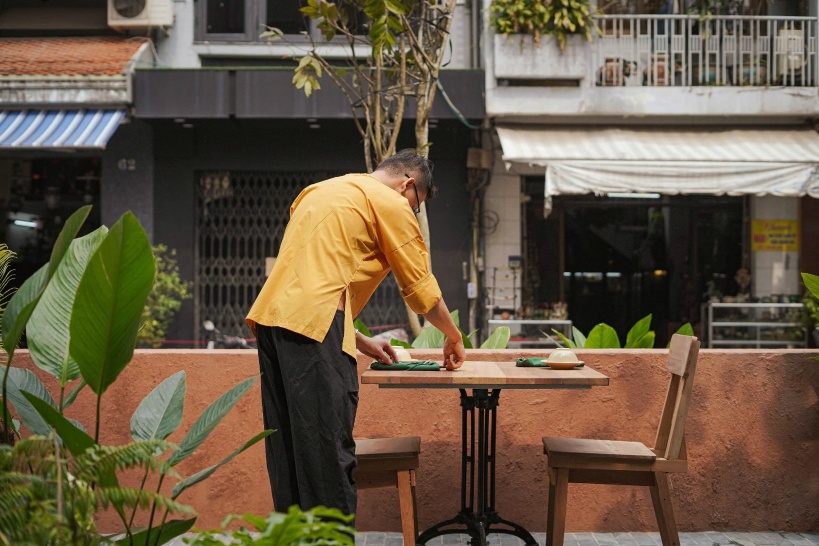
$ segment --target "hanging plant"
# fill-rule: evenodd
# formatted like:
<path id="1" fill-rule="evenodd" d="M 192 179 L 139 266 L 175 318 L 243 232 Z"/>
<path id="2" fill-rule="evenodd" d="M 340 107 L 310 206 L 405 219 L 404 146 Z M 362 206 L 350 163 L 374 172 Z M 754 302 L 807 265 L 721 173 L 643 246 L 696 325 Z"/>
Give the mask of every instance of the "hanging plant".
<path id="1" fill-rule="evenodd" d="M 597 12 L 588 0 L 494 0 L 489 8 L 491 25 L 496 33 L 505 35 L 516 34 L 532 35 L 534 44 L 539 46 L 542 36 L 554 36 L 562 51 L 565 51 L 568 35 L 582 35 L 590 42 L 595 34 L 602 34 L 594 19 Z"/>

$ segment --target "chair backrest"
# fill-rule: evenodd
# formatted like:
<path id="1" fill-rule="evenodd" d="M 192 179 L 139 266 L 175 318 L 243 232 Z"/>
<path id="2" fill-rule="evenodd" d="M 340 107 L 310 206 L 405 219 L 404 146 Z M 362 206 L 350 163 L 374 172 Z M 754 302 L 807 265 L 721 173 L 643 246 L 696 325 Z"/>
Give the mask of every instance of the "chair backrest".
<path id="1" fill-rule="evenodd" d="M 658 428 L 654 449 L 657 455 L 669 460 L 680 458 L 680 454 L 684 439 L 685 424 L 687 415 L 700 344 L 696 337 L 674 334 L 671 341 L 669 354 L 666 367 L 671 374 L 669 386 L 663 411 Z"/>

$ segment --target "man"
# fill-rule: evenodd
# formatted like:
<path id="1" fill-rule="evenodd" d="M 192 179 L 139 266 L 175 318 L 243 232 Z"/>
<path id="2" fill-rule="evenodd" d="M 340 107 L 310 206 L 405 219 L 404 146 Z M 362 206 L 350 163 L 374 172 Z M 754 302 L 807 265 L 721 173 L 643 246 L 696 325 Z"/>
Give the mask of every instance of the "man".
<path id="1" fill-rule="evenodd" d="M 429 160 L 407 149 L 383 161 L 372 174 L 350 174 L 315 184 L 302 191 L 290 208 L 291 215 L 276 263 L 246 320 L 257 337 L 262 383 L 262 398 L 265 428 L 277 431 L 266 438 L 267 467 L 276 510 L 283 511 L 295 503 L 305 510 L 318 505 L 334 507 L 347 514 L 355 514 L 357 498 L 353 473 L 356 464 L 353 428 L 358 400 L 356 350 L 384 362 L 396 362 L 396 353 L 387 341 L 376 341 L 356 332 L 352 323 L 379 284 L 392 270 L 407 304 L 446 334 L 443 358 L 448 370 L 459 368 L 466 357 L 461 335 L 451 317 L 429 265 L 428 253 L 413 213 L 436 193 Z"/>

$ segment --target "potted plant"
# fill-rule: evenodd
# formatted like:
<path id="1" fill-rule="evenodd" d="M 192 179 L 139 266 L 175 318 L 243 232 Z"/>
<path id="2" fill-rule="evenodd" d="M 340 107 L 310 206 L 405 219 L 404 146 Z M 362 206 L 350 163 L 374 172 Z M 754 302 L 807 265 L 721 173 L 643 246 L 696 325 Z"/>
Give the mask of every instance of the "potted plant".
<path id="1" fill-rule="evenodd" d="M 595 9 L 588 0 L 494 0 L 489 8 L 491 25 L 495 32 L 494 44 L 495 52 L 495 76 L 501 78 L 563 79 L 581 79 L 586 76 L 587 48 L 583 48 L 583 40 L 591 41 L 595 33 L 600 34 L 600 30 L 594 21 Z"/>

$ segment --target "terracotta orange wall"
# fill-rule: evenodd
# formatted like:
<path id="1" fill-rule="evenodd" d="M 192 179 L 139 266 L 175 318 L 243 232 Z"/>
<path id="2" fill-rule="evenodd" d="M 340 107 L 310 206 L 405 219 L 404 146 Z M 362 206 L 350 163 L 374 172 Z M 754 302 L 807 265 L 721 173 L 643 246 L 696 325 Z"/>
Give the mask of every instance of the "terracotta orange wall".
<path id="1" fill-rule="evenodd" d="M 679 528 L 684 531 L 723 530 L 819 531 L 819 363 L 809 359 L 816 351 L 701 350 L 688 424 L 689 473 L 672 477 L 673 499 Z M 547 390 L 503 390 L 498 415 L 497 508 L 502 516 L 520 523 L 532 531 L 544 531 L 548 481 L 540 440 L 544 434 L 639 440 L 652 444 L 667 382 L 663 350 L 579 351 L 591 366 L 610 377 L 610 386 L 583 391 Z M 421 528 L 454 515 L 459 507 L 460 409 L 457 390 L 382 389 L 362 384 L 356 432 L 359 437 L 418 435 L 422 438 L 421 466 L 418 472 L 418 509 Z M 258 373 L 256 355 L 250 351 L 161 351 L 141 350 L 103 399 L 104 426 L 101 440 L 114 445 L 130 440 L 129 419 L 142 398 L 163 379 L 182 369 L 188 374 L 184 425 L 170 440 L 178 442 L 204 408 L 232 385 Z M 214 528 L 228 512 L 265 514 L 272 509 L 262 444 L 248 450 L 204 482 L 184 493 L 180 500 L 194 506 L 200 514 L 197 527 Z M 568 531 L 656 531 L 648 490 L 639 488 L 585 485 L 570 486 L 567 527 Z M 220 460 L 262 429 L 258 383 L 195 454 L 177 467 L 184 477 Z M 400 531 L 396 490 L 367 490 L 359 493 L 358 528 L 363 531 Z M 68 413 L 93 431 L 94 398 L 85 391 Z M 471 360 L 510 360 L 523 355 L 545 355 L 547 351 L 474 351 L 468 355 Z M 27 353 L 20 350 L 14 364 L 32 367 Z M 413 351 L 415 357 L 441 358 L 437 351 Z M 112 529 L 118 527 L 112 518 L 104 523 Z M 359 370 L 364 371 L 367 359 L 359 359 Z"/>

